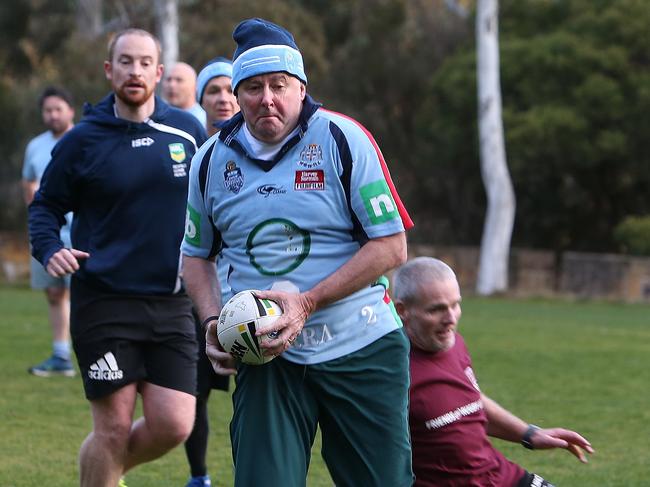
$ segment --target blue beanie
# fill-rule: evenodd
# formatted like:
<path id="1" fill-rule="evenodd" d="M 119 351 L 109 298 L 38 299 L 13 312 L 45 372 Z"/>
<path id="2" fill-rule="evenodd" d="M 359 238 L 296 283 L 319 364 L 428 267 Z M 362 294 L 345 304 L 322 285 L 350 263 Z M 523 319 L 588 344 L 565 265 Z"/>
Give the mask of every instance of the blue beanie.
<path id="1" fill-rule="evenodd" d="M 233 32 L 233 38 L 237 45 L 233 58 L 233 72 L 232 83 L 234 93 L 241 81 L 254 76 L 275 72 L 286 72 L 307 84 L 307 79 L 304 69 L 303 60 L 300 52 L 291 33 L 282 27 L 260 18 L 254 18 L 240 22 Z"/>
<path id="2" fill-rule="evenodd" d="M 224 57 L 216 57 L 207 63 L 200 72 L 197 77 L 196 90 L 196 97 L 200 105 L 202 102 L 203 93 L 209 81 L 214 78 L 220 76 L 224 76 L 232 78 L 232 62 L 228 59 Z"/>

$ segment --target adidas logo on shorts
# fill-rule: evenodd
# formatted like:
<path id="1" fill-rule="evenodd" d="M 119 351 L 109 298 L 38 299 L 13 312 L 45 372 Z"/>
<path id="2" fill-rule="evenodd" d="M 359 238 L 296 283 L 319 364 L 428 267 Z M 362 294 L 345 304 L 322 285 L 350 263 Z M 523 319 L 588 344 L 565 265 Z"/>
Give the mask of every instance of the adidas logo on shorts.
<path id="1" fill-rule="evenodd" d="M 94 363 L 90 365 L 88 372 L 89 378 L 102 381 L 108 381 L 119 380 L 123 378 L 123 371 L 118 366 L 115 358 L 112 352 L 107 352 Z"/>

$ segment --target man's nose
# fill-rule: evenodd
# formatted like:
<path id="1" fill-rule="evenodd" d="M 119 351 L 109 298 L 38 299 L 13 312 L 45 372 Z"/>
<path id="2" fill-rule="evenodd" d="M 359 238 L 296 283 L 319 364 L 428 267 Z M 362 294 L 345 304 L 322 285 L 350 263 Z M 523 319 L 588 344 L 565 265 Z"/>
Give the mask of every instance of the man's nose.
<path id="1" fill-rule="evenodd" d="M 263 89 L 261 103 L 265 106 L 269 106 L 273 104 L 273 93 L 269 85 L 265 85 Z"/>

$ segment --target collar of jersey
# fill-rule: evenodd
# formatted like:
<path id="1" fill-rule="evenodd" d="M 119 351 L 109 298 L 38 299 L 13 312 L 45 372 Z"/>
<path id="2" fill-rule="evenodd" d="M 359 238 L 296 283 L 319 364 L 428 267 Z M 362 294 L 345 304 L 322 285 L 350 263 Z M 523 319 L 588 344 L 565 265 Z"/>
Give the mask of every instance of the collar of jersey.
<path id="1" fill-rule="evenodd" d="M 249 154 L 244 145 L 239 142 L 236 137 L 240 130 L 244 121 L 240 111 L 223 126 L 218 137 L 223 142 L 229 147 L 244 155 L 266 172 L 270 171 L 282 158 L 285 154 L 301 140 L 307 130 L 309 119 L 323 104 L 315 102 L 311 96 L 307 94 L 298 120 L 298 126 L 300 130 L 286 142 L 272 160 L 268 161 L 254 158 Z"/>

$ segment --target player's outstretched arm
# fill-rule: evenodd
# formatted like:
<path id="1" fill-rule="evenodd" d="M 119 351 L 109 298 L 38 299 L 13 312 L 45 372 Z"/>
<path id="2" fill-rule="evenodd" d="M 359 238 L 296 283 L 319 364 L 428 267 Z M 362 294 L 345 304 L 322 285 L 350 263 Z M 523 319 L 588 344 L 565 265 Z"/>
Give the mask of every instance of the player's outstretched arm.
<path id="1" fill-rule="evenodd" d="M 560 428 L 543 429 L 529 425 L 521 419 L 513 414 L 485 395 L 481 394 L 484 407 L 488 419 L 487 434 L 511 442 L 521 442 L 527 434 L 528 447 L 534 449 L 543 449 L 562 448 L 566 449 L 578 458 L 582 463 L 587 463 L 585 452 L 590 453 L 594 452 L 590 443 L 576 432 Z"/>
<path id="2" fill-rule="evenodd" d="M 53 254 L 50 258 L 47 263 L 46 269 L 49 274 L 54 277 L 63 277 L 68 274 L 72 274 L 79 269 L 79 260 L 90 257 L 89 253 L 72 248 L 62 248 Z"/>

